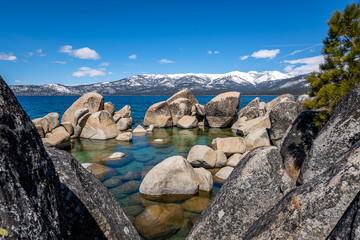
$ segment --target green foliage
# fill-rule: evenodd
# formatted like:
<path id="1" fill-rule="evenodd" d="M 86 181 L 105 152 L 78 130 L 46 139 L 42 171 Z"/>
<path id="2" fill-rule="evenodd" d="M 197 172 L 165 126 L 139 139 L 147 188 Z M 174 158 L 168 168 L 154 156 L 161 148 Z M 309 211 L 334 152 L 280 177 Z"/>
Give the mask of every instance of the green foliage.
<path id="1" fill-rule="evenodd" d="M 325 62 L 320 67 L 320 72 L 311 74 L 307 79 L 311 86 L 310 96 L 316 97 L 305 102 L 305 107 L 312 109 L 317 109 L 321 108 L 329 110 L 328 113 L 323 113 L 319 121 L 325 122 L 329 117 L 331 112 L 343 96 L 350 90 L 360 83 L 360 4 L 353 3 L 345 7 L 343 12 L 336 10 L 328 21 L 329 28 L 328 35 L 323 41 L 324 46 L 322 52 L 325 58 Z"/>

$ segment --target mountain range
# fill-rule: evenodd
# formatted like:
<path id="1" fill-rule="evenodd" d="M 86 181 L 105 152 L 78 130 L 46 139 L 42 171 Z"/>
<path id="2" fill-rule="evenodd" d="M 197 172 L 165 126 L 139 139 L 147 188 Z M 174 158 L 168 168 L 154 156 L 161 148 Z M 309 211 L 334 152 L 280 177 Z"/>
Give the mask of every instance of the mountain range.
<path id="1" fill-rule="evenodd" d="M 310 88 L 309 84 L 305 79 L 307 75 L 300 75 L 296 76 L 282 73 L 278 71 L 267 71 L 261 72 L 251 71 L 246 73 L 235 71 L 223 74 L 195 74 L 191 73 L 183 74 L 148 74 L 136 75 L 116 81 L 72 86 L 68 86 L 59 84 L 35 85 L 16 85 L 10 86 L 13 92 L 19 96 L 60 96 L 81 95 L 88 92 L 96 92 L 105 96 L 124 95 L 170 95 L 182 89 L 187 88 L 191 89 L 195 95 L 215 95 L 223 92 L 232 91 L 238 91 L 245 95 L 277 95 L 285 93 L 298 94 L 307 92 Z"/>

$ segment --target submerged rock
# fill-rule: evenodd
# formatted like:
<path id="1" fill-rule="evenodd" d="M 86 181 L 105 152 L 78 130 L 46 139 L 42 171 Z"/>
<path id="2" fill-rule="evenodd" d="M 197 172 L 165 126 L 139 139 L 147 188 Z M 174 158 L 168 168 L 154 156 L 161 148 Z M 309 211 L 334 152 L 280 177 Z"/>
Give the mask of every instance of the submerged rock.
<path id="1" fill-rule="evenodd" d="M 204 198 L 196 196 L 185 201 L 182 205 L 185 211 L 196 213 L 200 213 L 208 206 L 211 201 L 212 200 L 208 198 Z"/>
<path id="2" fill-rule="evenodd" d="M 247 230 L 255 221 L 278 202 L 289 191 L 296 186 L 282 167 L 282 160 L 280 155 L 275 147 L 260 147 L 250 152 L 237 166 L 210 204 L 201 215 L 200 219 L 196 223 L 186 239 L 249 239 L 244 237 Z"/>
<path id="3" fill-rule="evenodd" d="M 228 127 L 232 122 L 234 120 L 239 109 L 240 101 L 240 92 L 228 92 L 218 95 L 205 105 L 205 112 L 206 118 L 210 127 Z"/>
<path id="4" fill-rule="evenodd" d="M 145 198 L 152 200 L 158 200 L 170 201 L 177 200 L 186 199 L 194 195 L 198 192 L 198 188 L 199 184 L 196 174 L 194 170 L 187 160 L 180 156 L 174 156 L 164 160 L 160 163 L 154 167 L 147 173 L 142 182 L 139 190 L 141 195 Z"/>
<path id="5" fill-rule="evenodd" d="M 133 139 L 133 134 L 129 132 L 125 133 L 120 133 L 116 138 L 116 140 L 121 141 L 131 142 Z"/>
<path id="6" fill-rule="evenodd" d="M 136 218 L 135 225 L 139 232 L 147 239 L 165 239 L 175 233 L 181 226 L 183 221 L 184 215 L 183 210 L 181 206 L 177 204 L 160 204 L 158 205 L 154 205 L 147 207 L 143 213 L 142 213 Z"/>

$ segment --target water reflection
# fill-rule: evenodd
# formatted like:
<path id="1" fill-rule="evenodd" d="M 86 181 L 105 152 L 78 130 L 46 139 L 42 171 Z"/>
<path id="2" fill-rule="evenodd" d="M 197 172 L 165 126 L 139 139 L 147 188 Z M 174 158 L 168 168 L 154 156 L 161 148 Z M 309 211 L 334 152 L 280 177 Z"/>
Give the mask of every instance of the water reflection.
<path id="1" fill-rule="evenodd" d="M 110 140 L 96 140 L 82 139 L 73 141 L 71 152 L 80 163 L 92 163 L 96 166 L 97 176 L 115 197 L 127 216 L 138 229 L 142 236 L 146 236 L 150 239 L 184 239 L 203 210 L 222 186 L 222 182 L 214 177 L 214 186 L 211 194 L 199 193 L 196 197 L 169 205 L 160 202 L 150 201 L 139 196 L 139 187 L 144 176 L 156 165 L 168 157 L 176 155 L 180 155 L 186 158 L 192 146 L 199 144 L 202 145 L 210 145 L 213 139 L 217 137 L 229 137 L 237 135 L 229 129 L 203 128 L 191 129 L 167 128 L 165 129 L 154 129 L 152 133 L 138 134 L 133 136 L 133 142 L 121 142 L 114 139 Z M 149 228 L 144 222 L 146 218 L 156 216 L 156 211 L 164 211 L 164 209 L 176 209 L 178 216 L 161 216 L 165 218 L 174 218 L 180 220 L 172 225 L 161 224 L 162 219 L 154 219 L 159 224 Z M 122 152 L 127 155 L 122 158 L 108 159 L 113 152 Z M 211 172 L 213 176 L 220 169 L 212 169 Z"/>

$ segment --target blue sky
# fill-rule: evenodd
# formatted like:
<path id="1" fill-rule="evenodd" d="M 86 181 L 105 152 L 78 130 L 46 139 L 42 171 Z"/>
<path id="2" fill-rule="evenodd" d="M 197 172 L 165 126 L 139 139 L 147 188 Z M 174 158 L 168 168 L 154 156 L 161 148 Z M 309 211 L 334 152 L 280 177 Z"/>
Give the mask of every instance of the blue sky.
<path id="1" fill-rule="evenodd" d="M 296 74 L 304 73 L 315 70 L 323 59 L 320 52 L 322 47 L 321 42 L 327 33 L 328 27 L 326 23 L 335 9 L 342 10 L 352 1 L 340 0 L 266 1 L 218 1 L 175 0 L 159 1 L 144 0 L 132 1 L 97 1 L 35 0 L 31 1 L 5 0 L 1 4 L 0 25 L 0 75 L 10 84 L 40 84 L 59 83 L 68 85 L 118 80 L 135 74 L 208 73 L 224 73 L 232 71 L 262 71 L 275 70 Z"/>

